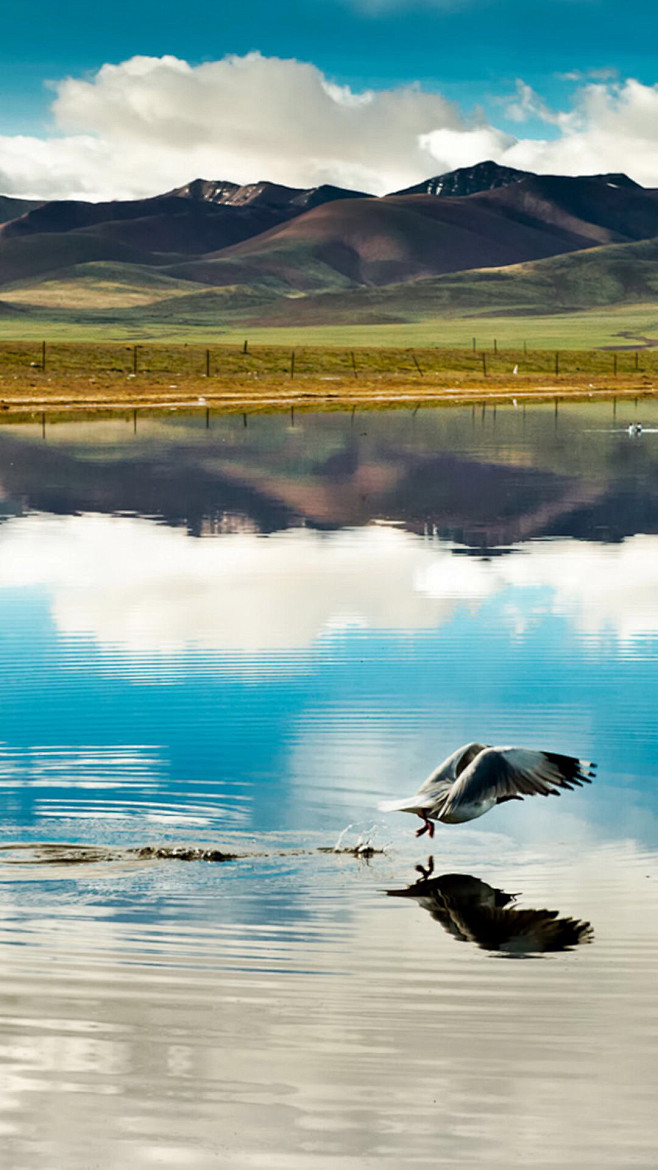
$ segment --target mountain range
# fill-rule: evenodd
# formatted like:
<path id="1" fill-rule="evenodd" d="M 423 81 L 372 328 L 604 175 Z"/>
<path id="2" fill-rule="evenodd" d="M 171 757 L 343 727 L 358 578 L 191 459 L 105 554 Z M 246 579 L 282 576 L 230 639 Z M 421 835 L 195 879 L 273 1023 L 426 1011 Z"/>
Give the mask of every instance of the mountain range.
<path id="1" fill-rule="evenodd" d="M 644 189 L 623 173 L 575 177 L 531 174 L 488 161 L 431 178 L 413 187 L 381 197 L 327 185 L 303 190 L 266 182 L 246 185 L 199 179 L 161 195 L 144 199 L 92 203 L 78 200 L 37 202 L 0 196 L 0 313 L 27 317 L 46 313 L 66 321 L 96 316 L 171 322 L 235 320 L 263 324 L 405 321 L 444 312 L 502 307 L 504 311 L 533 312 L 656 299 L 658 288 L 658 190 Z"/>

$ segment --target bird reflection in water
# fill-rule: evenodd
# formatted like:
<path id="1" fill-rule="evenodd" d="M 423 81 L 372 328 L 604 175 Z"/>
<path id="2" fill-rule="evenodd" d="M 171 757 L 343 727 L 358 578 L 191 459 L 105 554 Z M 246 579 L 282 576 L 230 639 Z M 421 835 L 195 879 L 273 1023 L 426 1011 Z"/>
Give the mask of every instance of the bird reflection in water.
<path id="1" fill-rule="evenodd" d="M 473 942 L 482 949 L 515 957 L 568 950 L 593 939 L 593 929 L 589 922 L 559 916 L 558 910 L 518 908 L 513 904 L 518 896 L 493 887 L 478 878 L 464 874 L 447 874 L 433 878 L 434 858 L 430 857 L 426 866 L 416 866 L 422 876 L 407 888 L 385 891 L 390 896 L 411 898 L 418 902 L 449 933 L 462 942 Z"/>

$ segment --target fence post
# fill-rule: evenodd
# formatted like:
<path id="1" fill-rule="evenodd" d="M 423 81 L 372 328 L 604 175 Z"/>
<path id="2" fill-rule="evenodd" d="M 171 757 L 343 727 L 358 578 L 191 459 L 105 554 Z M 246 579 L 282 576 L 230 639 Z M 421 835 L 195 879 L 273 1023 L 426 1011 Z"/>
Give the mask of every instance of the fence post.
<path id="1" fill-rule="evenodd" d="M 487 377 L 486 357 L 486 353 L 484 352 L 482 353 L 482 357 L 483 377 Z"/>
<path id="2" fill-rule="evenodd" d="M 411 350 L 412 357 L 420 376 L 424 376 L 421 368 L 414 351 Z"/>
<path id="3" fill-rule="evenodd" d="M 290 379 L 294 378 L 295 364 L 295 351 L 293 350 L 291 351 L 290 374 Z"/>

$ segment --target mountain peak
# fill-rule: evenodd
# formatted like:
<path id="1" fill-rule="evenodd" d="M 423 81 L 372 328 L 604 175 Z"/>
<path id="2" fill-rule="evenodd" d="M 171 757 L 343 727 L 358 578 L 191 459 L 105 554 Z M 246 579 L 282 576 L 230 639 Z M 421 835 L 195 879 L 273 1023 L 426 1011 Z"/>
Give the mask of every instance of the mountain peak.
<path id="1" fill-rule="evenodd" d="M 247 205 L 262 204 L 271 207 L 308 209 L 322 203 L 345 198 L 363 197 L 365 193 L 345 189 L 326 184 L 311 188 L 295 188 L 265 180 L 242 185 L 227 181 L 198 178 L 181 187 L 167 193 L 167 195 L 238 207 Z"/>
<path id="2" fill-rule="evenodd" d="M 505 186 L 531 176 L 532 172 L 524 171 L 501 165 L 491 160 L 486 160 L 468 167 L 462 167 L 430 178 L 409 188 L 391 193 L 395 195 L 428 194 L 439 196 L 465 196 Z"/>
<path id="3" fill-rule="evenodd" d="M 180 187 L 167 192 L 163 197 L 177 197 L 216 203 L 226 203 L 240 189 L 238 184 L 229 181 L 211 180 L 197 178 Z"/>

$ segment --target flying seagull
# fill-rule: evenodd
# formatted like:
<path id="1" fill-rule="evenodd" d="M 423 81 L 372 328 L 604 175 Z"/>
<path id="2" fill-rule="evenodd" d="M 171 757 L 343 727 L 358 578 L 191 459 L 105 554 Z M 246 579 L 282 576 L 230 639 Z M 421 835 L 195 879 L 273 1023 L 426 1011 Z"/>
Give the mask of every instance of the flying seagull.
<path id="1" fill-rule="evenodd" d="M 592 762 L 554 753 L 513 747 L 494 747 L 477 743 L 470 743 L 459 748 L 434 770 L 415 794 L 409 798 L 378 804 L 381 811 L 402 811 L 415 814 L 422 819 L 423 825 L 416 834 L 434 836 L 434 820 L 450 824 L 462 823 L 483 815 L 497 804 L 533 795 L 559 795 L 559 789 L 569 789 L 590 782 L 594 778 L 596 765 Z"/>

